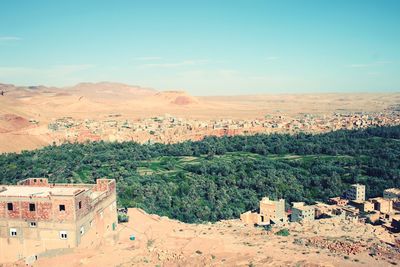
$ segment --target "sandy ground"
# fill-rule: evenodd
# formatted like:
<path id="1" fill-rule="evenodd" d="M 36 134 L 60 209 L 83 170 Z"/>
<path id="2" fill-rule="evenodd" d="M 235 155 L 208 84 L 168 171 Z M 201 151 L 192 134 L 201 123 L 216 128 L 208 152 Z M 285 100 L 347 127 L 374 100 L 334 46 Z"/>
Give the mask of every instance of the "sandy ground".
<path id="1" fill-rule="evenodd" d="M 34 266 L 148 266 L 390 266 L 400 261 L 399 254 L 393 253 L 377 256 L 369 256 L 370 248 L 377 245 L 387 247 L 383 241 L 391 241 L 394 237 L 385 232 L 381 228 L 363 224 L 325 220 L 303 225 L 296 223 L 289 226 L 290 235 L 286 237 L 276 235 L 271 231 L 242 224 L 239 220 L 222 221 L 214 224 L 188 224 L 155 215 L 149 215 L 138 209 L 129 209 L 130 222 L 118 225 L 119 240 L 114 244 L 106 243 L 97 248 L 82 250 L 77 249 L 72 253 L 50 258 L 39 259 Z M 335 252 L 328 248 L 322 248 L 304 243 L 308 238 L 318 238 L 322 236 L 326 239 L 333 240 L 345 240 L 351 244 L 361 244 L 358 251 L 354 254 Z M 128 239 L 132 233 L 137 238 L 133 241 Z"/>

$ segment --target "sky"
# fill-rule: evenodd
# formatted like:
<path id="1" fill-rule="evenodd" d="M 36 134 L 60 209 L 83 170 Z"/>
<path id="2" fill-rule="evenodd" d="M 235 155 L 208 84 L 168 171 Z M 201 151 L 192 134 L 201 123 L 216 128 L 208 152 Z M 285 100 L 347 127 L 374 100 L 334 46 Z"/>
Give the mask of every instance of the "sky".
<path id="1" fill-rule="evenodd" d="M 79 0 L 58 1 L 0 0 L 0 83 L 26 85 L 70 86 L 80 82 L 96 82 L 105 81 L 118 82 L 164 90 L 184 90 L 194 95 L 222 95 L 284 93 L 340 92 L 400 92 L 400 0 L 282 0 L 278 1 L 240 0 L 165 1 Z"/>

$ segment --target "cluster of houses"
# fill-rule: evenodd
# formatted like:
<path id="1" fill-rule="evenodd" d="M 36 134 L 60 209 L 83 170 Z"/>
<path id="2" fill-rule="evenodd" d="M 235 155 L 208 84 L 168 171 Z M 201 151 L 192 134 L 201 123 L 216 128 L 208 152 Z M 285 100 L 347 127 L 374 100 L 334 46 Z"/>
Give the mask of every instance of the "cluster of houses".
<path id="1" fill-rule="evenodd" d="M 379 197 L 371 198 L 366 200 L 365 195 L 365 185 L 357 184 L 352 184 L 345 194 L 345 198 L 339 197 L 329 198 L 328 203 L 318 202 L 312 205 L 308 205 L 303 202 L 293 202 L 290 208 L 287 208 L 284 199 L 272 200 L 267 197 L 262 198 L 259 204 L 259 209 L 252 211 L 248 211 L 240 215 L 241 221 L 248 224 L 260 225 L 260 226 L 273 224 L 280 225 L 290 222 L 303 222 L 312 221 L 324 218 L 336 218 L 353 221 L 357 221 L 377 225 L 381 225 L 392 232 L 396 232 L 400 231 L 400 188 L 392 188 L 384 190 L 383 197 Z"/>
<path id="2" fill-rule="evenodd" d="M 83 141 L 88 140 L 95 141 L 102 140 L 115 141 L 134 140 L 141 143 L 150 142 L 172 143 L 187 140 L 199 140 L 209 135 L 221 136 L 226 135 L 241 135 L 261 133 L 291 133 L 302 132 L 319 133 L 342 129 L 358 129 L 372 126 L 395 125 L 400 125 L 400 112 L 388 110 L 383 112 L 334 113 L 329 115 L 300 114 L 296 116 L 279 115 L 269 115 L 264 118 L 252 119 L 222 119 L 206 120 L 179 118 L 169 115 L 146 118 L 135 120 L 125 117 L 120 114 L 109 114 L 106 119 L 95 120 L 91 119 L 79 120 L 69 117 L 58 118 L 48 124 L 48 129 L 59 143 L 67 141 Z"/>

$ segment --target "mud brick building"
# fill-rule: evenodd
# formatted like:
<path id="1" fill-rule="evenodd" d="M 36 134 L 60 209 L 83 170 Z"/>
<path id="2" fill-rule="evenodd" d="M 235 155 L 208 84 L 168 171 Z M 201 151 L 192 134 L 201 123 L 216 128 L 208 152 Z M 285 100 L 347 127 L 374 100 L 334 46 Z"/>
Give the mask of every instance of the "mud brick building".
<path id="1" fill-rule="evenodd" d="M 16 185 L 0 185 L 0 262 L 9 262 L 21 259 L 37 258 L 43 255 L 50 255 L 67 248 L 95 246 L 107 239 L 111 240 L 115 236 L 117 224 L 116 193 L 116 185 L 115 180 L 105 179 L 98 179 L 95 184 L 50 184 L 46 178 L 30 178 L 21 181 Z"/>
<path id="2" fill-rule="evenodd" d="M 268 225 L 272 223 L 275 224 L 281 224 L 287 222 L 287 216 L 285 212 L 285 199 L 280 199 L 276 201 L 272 200 L 271 201 L 268 197 L 264 197 L 259 203 L 259 209 L 255 211 L 248 211 L 240 215 L 241 221 L 247 224 Z"/>
<path id="3" fill-rule="evenodd" d="M 314 221 L 315 217 L 315 206 L 305 205 L 305 203 L 303 202 L 293 202 L 292 205 L 292 211 L 291 220 L 292 222 L 307 221 Z"/>
<path id="4" fill-rule="evenodd" d="M 365 201 L 365 194 L 366 190 L 365 185 L 357 184 L 352 184 L 349 188 L 347 192 L 346 191 L 346 196 L 348 200 Z"/>

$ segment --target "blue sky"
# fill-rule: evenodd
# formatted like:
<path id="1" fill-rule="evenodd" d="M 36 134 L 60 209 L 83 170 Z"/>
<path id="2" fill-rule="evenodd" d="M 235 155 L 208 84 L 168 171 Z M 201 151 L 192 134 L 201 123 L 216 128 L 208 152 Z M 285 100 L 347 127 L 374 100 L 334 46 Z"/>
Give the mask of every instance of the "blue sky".
<path id="1" fill-rule="evenodd" d="M 260 1 L 256 0 L 204 1 L 99 1 L 46 1 L 0 0 L 0 82 L 21 85 L 43 85 L 67 86 L 82 82 L 112 81 L 151 87 L 161 90 L 185 90 L 195 95 L 227 95 L 231 94 L 372 91 L 387 92 L 400 91 L 400 1 L 394 0 L 326 0 Z"/>

